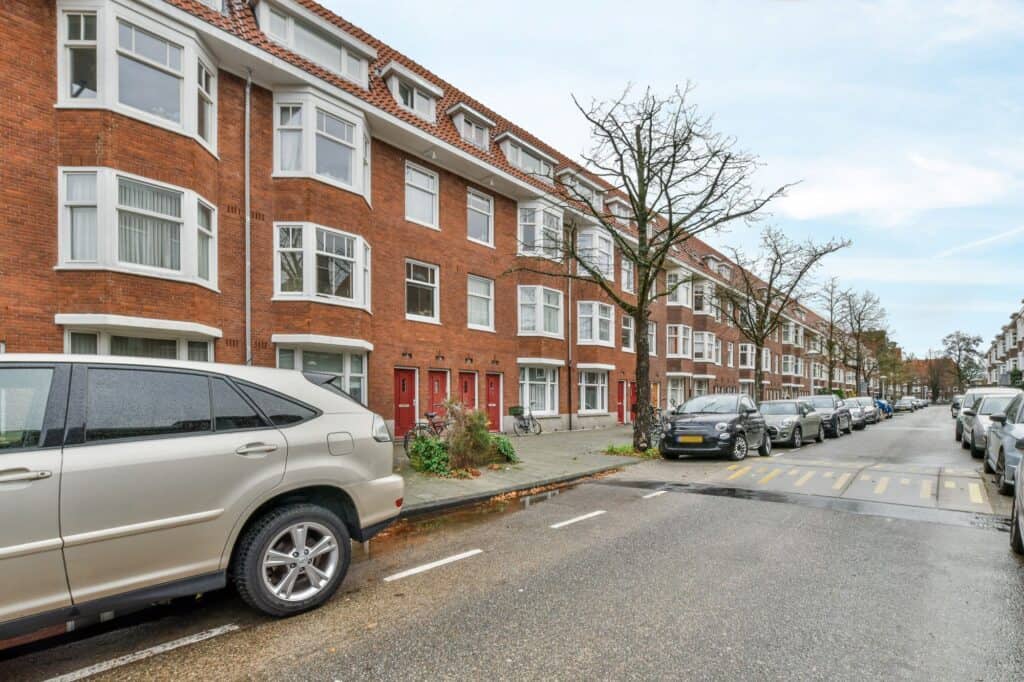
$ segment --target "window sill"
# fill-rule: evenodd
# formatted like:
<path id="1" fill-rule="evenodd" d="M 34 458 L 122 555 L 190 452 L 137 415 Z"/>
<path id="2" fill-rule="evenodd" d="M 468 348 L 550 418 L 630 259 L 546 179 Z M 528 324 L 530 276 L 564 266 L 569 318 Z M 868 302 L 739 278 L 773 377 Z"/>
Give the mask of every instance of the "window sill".
<path id="1" fill-rule="evenodd" d="M 690 304 L 679 302 L 675 302 L 670 300 L 666 302 L 667 306 L 673 307 L 692 308 Z M 707 313 L 699 313 L 695 312 L 695 314 L 709 314 Z"/>
<path id="2" fill-rule="evenodd" d="M 302 295 L 284 295 L 279 293 L 272 296 L 271 301 L 276 302 L 308 302 L 348 308 L 364 311 L 370 313 L 370 307 L 352 301 L 350 302 L 343 299 L 335 299 L 316 296 Z"/>
<path id="3" fill-rule="evenodd" d="M 491 327 L 475 326 L 467 323 L 467 328 L 471 330 L 484 332 L 491 333 L 496 333 L 495 328 Z"/>
<path id="4" fill-rule="evenodd" d="M 475 239 L 467 236 L 467 241 L 483 246 L 494 249 L 496 248 L 493 242 L 488 242 Z"/>
<path id="5" fill-rule="evenodd" d="M 441 326 L 441 323 L 439 319 L 422 317 L 406 314 L 405 319 L 408 321 L 431 324 L 434 325 Z"/>
<path id="6" fill-rule="evenodd" d="M 576 345 L 580 346 L 601 347 L 614 348 L 615 346 L 613 342 L 588 341 L 584 340 L 578 340 Z"/>
<path id="7" fill-rule="evenodd" d="M 520 331 L 516 335 L 526 337 L 539 337 L 555 339 L 560 340 L 564 340 L 564 335 L 560 334 L 556 334 L 540 332 Z"/>
<path id="8" fill-rule="evenodd" d="M 557 256 L 553 256 L 534 252 L 526 252 L 521 250 L 516 253 L 517 256 L 522 257 L 537 258 L 551 261 L 557 263 L 562 263 L 563 259 Z"/>
<path id="9" fill-rule="evenodd" d="M 139 276 L 149 277 L 199 286 L 219 294 L 220 290 L 216 285 L 202 280 L 153 269 L 141 267 L 137 268 L 120 265 L 109 265 L 90 263 L 66 263 L 54 266 L 54 271 L 106 271 Z"/>
<path id="10" fill-rule="evenodd" d="M 608 410 L 578 410 L 577 415 L 583 417 L 589 417 L 610 416 L 611 414 Z"/>
<path id="11" fill-rule="evenodd" d="M 439 226 L 420 221 L 406 216 L 405 221 L 416 225 L 440 232 L 442 230 Z"/>
<path id="12" fill-rule="evenodd" d="M 622 347 L 621 350 L 623 352 L 634 354 L 636 353 L 635 348 L 630 348 Z"/>

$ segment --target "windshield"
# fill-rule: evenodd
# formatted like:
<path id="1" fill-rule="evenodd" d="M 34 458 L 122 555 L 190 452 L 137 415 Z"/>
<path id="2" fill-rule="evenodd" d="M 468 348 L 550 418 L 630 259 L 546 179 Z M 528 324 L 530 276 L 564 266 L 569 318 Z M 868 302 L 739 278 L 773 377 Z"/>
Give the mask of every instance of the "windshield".
<path id="1" fill-rule="evenodd" d="M 833 397 L 829 396 L 821 396 L 817 397 L 813 397 L 807 399 L 815 408 L 825 408 L 830 409 L 834 407 Z"/>
<path id="2" fill-rule="evenodd" d="M 738 398 L 734 396 L 702 396 L 690 399 L 677 408 L 676 414 L 694 414 L 707 413 L 718 414 L 737 413 Z"/>
<path id="3" fill-rule="evenodd" d="M 1015 396 L 999 396 L 997 397 L 990 397 L 984 398 L 978 410 L 978 414 L 983 415 L 991 415 L 996 413 L 1005 411 L 1005 409 Z"/>
<path id="4" fill-rule="evenodd" d="M 871 407 L 875 406 L 874 400 L 871 398 L 857 398 L 859 404 L 863 406 Z"/>
<path id="5" fill-rule="evenodd" d="M 760 404 L 760 411 L 762 415 L 794 415 L 798 413 L 797 405 L 794 403 L 775 403 L 768 402 Z"/>

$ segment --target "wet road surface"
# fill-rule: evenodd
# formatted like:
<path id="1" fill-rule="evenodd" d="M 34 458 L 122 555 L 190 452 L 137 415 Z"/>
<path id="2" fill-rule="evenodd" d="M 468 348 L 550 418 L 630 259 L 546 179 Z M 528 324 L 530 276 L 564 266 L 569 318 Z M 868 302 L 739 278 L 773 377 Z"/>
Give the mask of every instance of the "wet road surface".
<path id="1" fill-rule="evenodd" d="M 45 679 L 230 625 L 239 628 L 101 672 L 100 679 L 481 679 L 596 678 L 1017 680 L 1024 667 L 1024 564 L 1010 553 L 1000 514 L 1009 508 L 987 480 L 975 475 L 979 465 L 954 442 L 947 409 L 936 407 L 875 426 L 862 433 L 739 464 L 714 460 L 652 461 L 541 499 L 505 502 L 409 524 L 356 561 L 341 593 L 320 611 L 277 622 L 251 614 L 228 592 L 147 611 L 129 620 L 12 652 L 0 664 L 0 679 Z M 976 484 L 990 510 L 965 510 L 942 498 L 946 480 Z M 935 496 L 921 497 L 922 481 L 936 482 Z M 843 490 L 831 489 L 848 472 Z M 783 471 L 760 484 L 777 467 Z"/>

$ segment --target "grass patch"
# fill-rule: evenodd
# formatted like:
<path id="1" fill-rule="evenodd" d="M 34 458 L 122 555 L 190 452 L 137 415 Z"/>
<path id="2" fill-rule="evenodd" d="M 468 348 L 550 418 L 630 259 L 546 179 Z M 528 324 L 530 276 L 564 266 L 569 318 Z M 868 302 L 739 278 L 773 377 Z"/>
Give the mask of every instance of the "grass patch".
<path id="1" fill-rule="evenodd" d="M 629 445 L 610 445 L 605 448 L 603 454 L 610 455 L 628 456 L 649 459 L 655 459 L 660 458 L 660 454 L 657 448 L 650 448 L 645 451 L 636 451 L 631 444 Z"/>

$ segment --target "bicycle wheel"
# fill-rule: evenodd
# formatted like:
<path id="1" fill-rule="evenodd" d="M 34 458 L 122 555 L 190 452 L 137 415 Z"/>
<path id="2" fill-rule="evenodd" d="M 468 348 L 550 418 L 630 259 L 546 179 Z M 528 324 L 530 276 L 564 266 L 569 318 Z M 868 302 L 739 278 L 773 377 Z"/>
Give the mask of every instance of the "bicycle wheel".
<path id="1" fill-rule="evenodd" d="M 413 426 L 406 434 L 403 440 L 403 445 L 406 455 L 408 455 L 412 443 L 417 438 L 421 436 L 428 436 L 432 435 L 432 431 L 424 424 L 420 423 Z"/>
<path id="2" fill-rule="evenodd" d="M 531 420 L 530 429 L 534 435 L 540 435 L 542 432 L 542 426 L 540 422 L 536 418 L 531 416 Z"/>
<path id="3" fill-rule="evenodd" d="M 520 417 L 516 417 L 513 423 L 513 429 L 514 433 L 518 436 L 523 436 L 529 433 L 528 423 Z"/>

